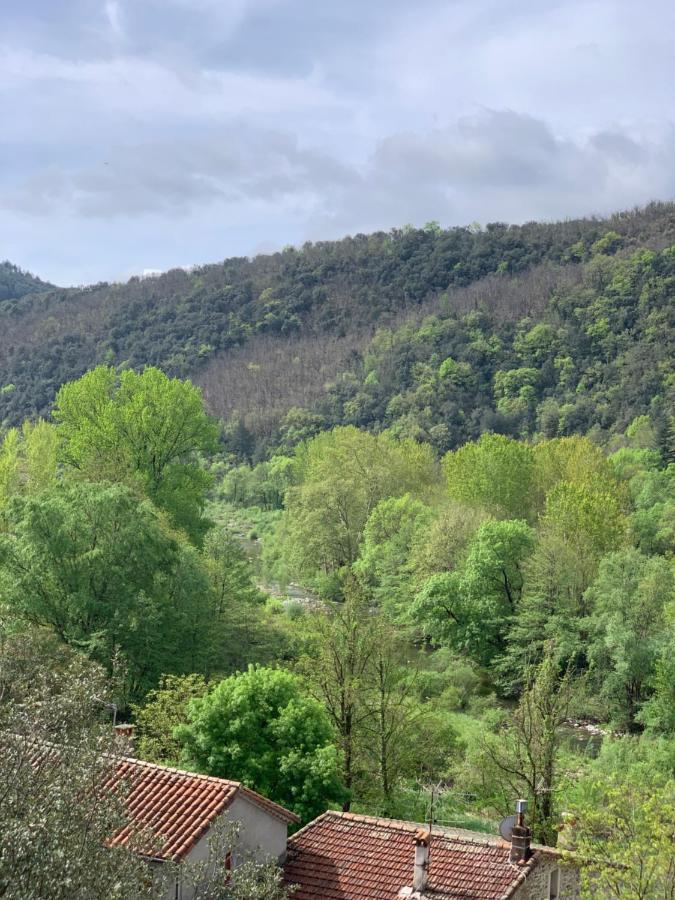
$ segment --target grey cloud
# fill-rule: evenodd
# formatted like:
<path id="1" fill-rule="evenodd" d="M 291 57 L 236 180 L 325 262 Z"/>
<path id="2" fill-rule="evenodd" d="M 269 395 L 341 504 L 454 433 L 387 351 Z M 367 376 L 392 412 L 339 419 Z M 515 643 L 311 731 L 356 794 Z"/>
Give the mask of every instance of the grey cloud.
<path id="1" fill-rule="evenodd" d="M 509 111 L 487 111 L 469 119 L 463 118 L 450 127 L 425 133 L 402 133 L 384 139 L 363 171 L 357 190 L 349 188 L 341 195 L 341 206 L 314 223 L 314 227 L 336 233 L 353 228 L 357 221 L 369 227 L 392 227 L 408 221 L 418 224 L 433 218 L 448 223 L 503 220 L 520 222 L 535 218 L 552 218 L 604 212 L 673 195 L 675 177 L 668 162 L 675 148 L 675 133 L 667 128 L 657 143 L 639 143 L 619 131 L 597 133 L 586 140 L 574 141 L 556 136 L 550 126 L 542 120 Z"/>
<path id="2" fill-rule="evenodd" d="M 646 149 L 628 136 L 617 131 L 606 130 L 594 135 L 591 142 L 594 148 L 609 158 L 622 163 L 637 165 L 644 162 L 648 155 Z"/>
<path id="3" fill-rule="evenodd" d="M 277 203 L 310 194 L 318 196 L 324 187 L 350 184 L 354 177 L 348 168 L 321 152 L 301 148 L 293 136 L 277 132 L 255 131 L 240 125 L 227 131 L 214 133 L 207 138 L 154 142 L 116 149 L 95 165 L 68 173 L 48 171 L 25 180 L 20 187 L 0 195 L 0 207 L 42 216 L 58 209 L 73 214 L 103 219 L 128 216 L 185 213 L 213 203 L 236 203 L 248 199 Z"/>
<path id="4" fill-rule="evenodd" d="M 329 2 L 305 0 L 28 0 L 2 4 L 0 15 L 0 103 L 5 111 L 0 153 L 0 257 L 6 255 L 52 279 L 81 281 L 95 271 L 99 277 L 252 251 L 258 247 L 436 219 L 446 224 L 566 216 L 605 211 L 673 195 L 673 57 L 670 36 L 675 25 L 675 4 L 654 0 L 649 15 L 631 0 L 381 0 Z"/>

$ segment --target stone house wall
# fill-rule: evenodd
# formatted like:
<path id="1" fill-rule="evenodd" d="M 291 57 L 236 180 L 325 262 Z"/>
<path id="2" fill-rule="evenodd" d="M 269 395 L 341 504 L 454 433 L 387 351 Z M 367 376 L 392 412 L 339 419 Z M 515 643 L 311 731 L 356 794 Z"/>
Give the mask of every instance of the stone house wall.
<path id="1" fill-rule="evenodd" d="M 541 854 L 534 869 L 513 895 L 516 900 L 579 900 L 580 894 L 580 886 L 579 873 L 574 867 L 562 865 L 557 857 Z M 557 882 L 557 892 L 555 892 L 555 874 L 557 870 Z"/>

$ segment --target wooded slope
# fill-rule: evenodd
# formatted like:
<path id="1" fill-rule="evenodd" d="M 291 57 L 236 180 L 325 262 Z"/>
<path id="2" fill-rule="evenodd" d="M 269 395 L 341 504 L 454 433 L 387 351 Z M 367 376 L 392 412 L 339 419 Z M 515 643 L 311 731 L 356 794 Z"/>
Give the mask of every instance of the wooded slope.
<path id="1" fill-rule="evenodd" d="M 348 422 L 424 438 L 444 451 L 488 428 L 513 433 L 562 433 L 622 427 L 667 390 L 673 257 L 660 249 L 675 243 L 675 204 L 657 204 L 606 219 L 582 219 L 560 223 L 442 229 L 433 225 L 313 244 L 254 259 L 237 258 L 190 271 L 173 270 L 161 276 L 79 289 L 56 289 L 0 302 L 0 420 L 13 424 L 30 415 L 47 413 L 58 387 L 100 362 L 132 366 L 157 365 L 170 375 L 191 376 L 204 385 L 211 410 L 226 417 L 235 415 L 233 448 L 243 455 L 256 456 L 307 431 Z M 289 439 L 288 414 L 294 423 Z"/>

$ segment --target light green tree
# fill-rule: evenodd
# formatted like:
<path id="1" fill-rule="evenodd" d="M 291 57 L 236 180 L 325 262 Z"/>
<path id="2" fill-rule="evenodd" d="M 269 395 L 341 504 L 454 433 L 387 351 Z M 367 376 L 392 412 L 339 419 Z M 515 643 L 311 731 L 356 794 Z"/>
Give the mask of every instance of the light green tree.
<path id="1" fill-rule="evenodd" d="M 535 502 L 538 510 L 543 510 L 546 498 L 550 491 L 560 483 L 566 483 L 614 496 L 617 505 L 621 510 L 627 507 L 628 496 L 625 487 L 620 484 L 614 467 L 601 448 L 592 442 L 589 438 L 578 435 L 574 435 L 542 442 L 533 446 L 534 464 L 533 488 L 536 494 Z"/>
<path id="2" fill-rule="evenodd" d="M 449 501 L 434 510 L 433 518 L 429 525 L 415 533 L 410 550 L 409 565 L 419 586 L 431 575 L 446 571 L 451 571 L 459 566 L 465 554 L 467 545 L 481 524 L 491 517 L 485 510 Z"/>
<path id="3" fill-rule="evenodd" d="M 49 626 L 63 641 L 82 648 L 110 671 L 119 653 L 125 659 L 128 672 L 128 689 L 132 696 L 154 685 L 161 672 L 202 671 L 211 659 L 210 631 L 214 620 L 211 588 L 196 551 L 167 532 L 149 501 L 140 502 L 130 489 L 120 484 L 76 482 L 70 485 L 59 485 L 34 497 L 14 498 L 4 513 L 8 531 L 0 537 L 0 579 L 4 603 L 11 614 L 36 625 Z"/>
<path id="4" fill-rule="evenodd" d="M 219 430 L 217 423 L 205 413 L 200 390 L 189 382 L 169 378 L 157 369 L 148 368 L 140 374 L 130 369 L 120 372 L 111 367 L 99 366 L 75 381 L 63 386 L 57 395 L 53 415 L 57 423 L 63 460 L 88 480 L 120 481 L 139 488 L 158 506 L 168 511 L 173 523 L 187 532 L 194 541 L 200 541 L 207 527 L 203 514 L 205 494 L 211 479 L 196 459 L 197 453 L 209 453 L 215 449 Z"/>
<path id="5" fill-rule="evenodd" d="M 409 492 L 416 496 L 425 496 L 437 486 L 437 471 L 431 448 L 411 441 L 397 442 L 386 434 L 373 435 L 349 426 L 323 433 L 299 447 L 296 453 L 296 486 L 288 488 L 282 528 L 284 553 L 290 565 L 300 574 L 310 578 L 320 572 L 334 572 L 345 566 L 350 566 L 357 560 L 368 518 L 379 502 L 388 497 L 397 497 Z"/>
<path id="6" fill-rule="evenodd" d="M 498 434 L 484 434 L 478 441 L 466 444 L 458 450 L 449 452 L 442 460 L 449 494 L 453 500 L 473 506 L 481 507 L 502 518 L 529 519 L 532 512 L 532 483 L 534 467 L 533 450 L 526 444 Z"/>
<path id="7" fill-rule="evenodd" d="M 629 523 L 614 492 L 568 482 L 559 482 L 547 493 L 545 510 L 540 527 L 543 532 L 556 535 L 570 545 L 578 549 L 579 555 L 586 558 L 591 568 L 601 556 L 627 543 L 629 532 Z"/>
<path id="8" fill-rule="evenodd" d="M 638 779 L 629 771 L 616 770 L 599 778 L 588 778 L 583 782 L 584 794 L 568 811 L 567 824 L 560 841 L 570 850 L 570 861 L 582 869 L 582 898 L 604 897 L 610 900 L 671 900 L 675 895 L 675 855 L 673 851 L 673 836 L 675 832 L 675 779 L 663 779 L 645 771 Z"/>
<path id="9" fill-rule="evenodd" d="M 29 493 L 36 493 L 54 483 L 57 473 L 57 460 L 58 438 L 55 427 L 41 419 L 34 423 L 26 421 L 20 429 L 9 429 L 0 446 L 0 512 L 14 495 Z"/>

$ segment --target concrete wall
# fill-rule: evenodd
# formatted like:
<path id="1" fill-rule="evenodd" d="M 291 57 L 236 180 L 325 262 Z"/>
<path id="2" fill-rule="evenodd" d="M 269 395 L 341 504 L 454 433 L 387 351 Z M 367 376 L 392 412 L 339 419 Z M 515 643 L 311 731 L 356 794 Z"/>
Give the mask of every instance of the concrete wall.
<path id="1" fill-rule="evenodd" d="M 230 820 L 240 823 L 240 841 L 242 848 L 253 853 L 259 860 L 273 858 L 281 863 L 285 860 L 287 839 L 287 824 L 283 821 L 250 801 L 243 794 L 238 794 L 228 811 Z"/>
<path id="2" fill-rule="evenodd" d="M 249 800 L 239 793 L 227 811 L 221 816 L 240 825 L 238 849 L 241 855 L 252 855 L 261 862 L 272 859 L 281 863 L 285 859 L 287 836 L 287 824 L 283 821 Z M 188 855 L 187 859 L 192 862 L 201 862 L 209 858 L 209 833 L 207 832 Z M 166 900 L 192 900 L 193 892 L 189 886 L 183 884 L 177 895 L 174 889 L 166 895 Z M 232 862 L 234 868 L 237 864 L 237 853 L 235 849 Z"/>
<path id="3" fill-rule="evenodd" d="M 557 858 L 544 856 L 539 859 L 536 866 L 525 881 L 513 895 L 516 900 L 551 900 L 551 876 L 554 871 L 558 870 L 558 889 L 557 900 L 579 900 L 580 894 L 579 876 L 577 871 L 569 866 L 561 866 Z"/>

